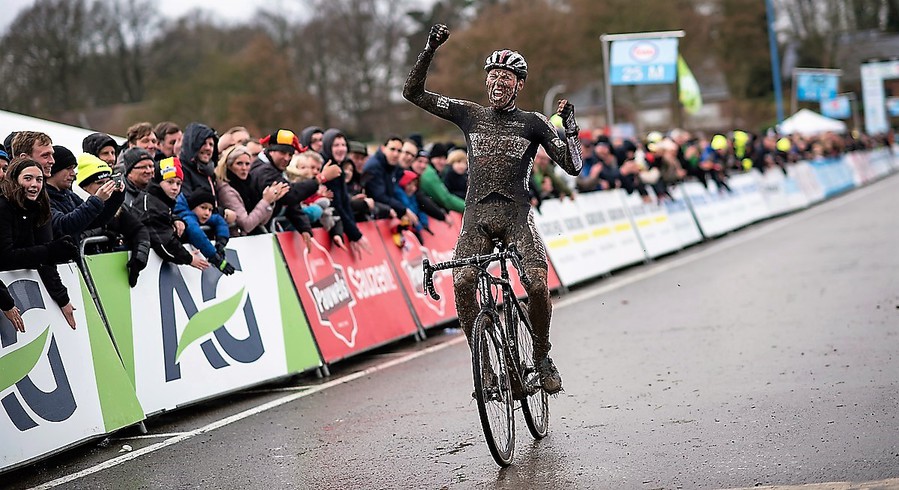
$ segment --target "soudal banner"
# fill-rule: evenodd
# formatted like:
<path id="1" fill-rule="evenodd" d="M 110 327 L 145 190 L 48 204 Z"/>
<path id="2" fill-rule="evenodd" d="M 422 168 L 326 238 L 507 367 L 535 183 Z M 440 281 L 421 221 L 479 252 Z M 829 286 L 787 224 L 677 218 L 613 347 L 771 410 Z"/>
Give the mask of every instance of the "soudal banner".
<path id="1" fill-rule="evenodd" d="M 227 277 L 213 267 L 200 271 L 191 267 L 164 263 L 153 253 L 135 288 L 128 288 L 125 264 L 127 259 L 125 252 L 87 257 L 88 267 L 127 371 L 133 380 L 144 412 L 150 414 L 321 366 L 320 358 L 274 237 L 265 235 L 231 239 L 226 250 L 226 259 L 238 271 Z"/>
<path id="2" fill-rule="evenodd" d="M 602 210 L 592 209 L 587 215 L 574 201 L 553 199 L 544 201 L 541 206 L 541 212 L 535 215 L 535 224 L 543 240 L 550 258 L 563 283 L 568 286 L 599 276 L 610 271 L 610 265 L 600 243 L 604 239 L 602 235 L 594 233 L 593 226 L 598 221 L 605 221 L 605 216 L 597 216 L 597 213 L 602 214 Z"/>
<path id="3" fill-rule="evenodd" d="M 75 310 L 76 330 L 71 329 L 35 271 L 0 272 L 0 278 L 8 287 L 25 323 L 25 332 L 16 331 L 5 316 L 0 316 L 0 442 L 0 470 L 6 470 L 26 463 L 50 452 L 135 423 L 144 418 L 131 384 L 115 351 L 106 329 L 76 267 L 70 264 L 57 267 Z"/>
<path id="4" fill-rule="evenodd" d="M 300 234 L 293 232 L 278 233 L 277 237 L 315 338 L 325 362 L 330 363 L 395 340 L 417 333 L 417 327 L 402 292 L 400 284 L 392 269 L 385 249 L 378 241 L 379 233 L 374 223 L 359 223 L 360 230 L 371 242 L 372 253 L 363 253 L 361 259 L 356 259 L 348 252 L 331 245 L 331 241 L 324 229 L 315 229 L 314 239 L 307 245 Z"/>

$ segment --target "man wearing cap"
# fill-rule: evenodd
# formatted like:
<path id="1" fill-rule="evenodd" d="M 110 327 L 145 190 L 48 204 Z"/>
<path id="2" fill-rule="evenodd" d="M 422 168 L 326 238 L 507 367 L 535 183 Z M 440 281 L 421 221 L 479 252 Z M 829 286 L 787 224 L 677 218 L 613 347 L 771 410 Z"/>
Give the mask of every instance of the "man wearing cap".
<path id="1" fill-rule="evenodd" d="M 125 204 L 130 205 L 147 186 L 154 176 L 155 170 L 155 164 L 152 156 L 145 150 L 141 148 L 130 148 L 122 154 L 122 161 L 124 165 L 124 172 L 125 176 L 124 183 Z"/>
<path id="2" fill-rule="evenodd" d="M 117 158 L 118 146 L 116 142 L 112 137 L 105 133 L 97 132 L 89 135 L 82 140 L 82 151 L 96 156 L 105 162 L 111 167 L 115 167 L 115 162 Z"/>
<path id="3" fill-rule="evenodd" d="M 278 216 L 280 209 L 284 209 L 284 216 L 295 229 L 303 234 L 308 243 L 311 238 L 311 225 L 307 216 L 302 209 L 302 202 L 317 192 L 320 185 L 335 178 L 340 178 L 341 170 L 339 166 L 333 165 L 325 166 L 316 178 L 298 182 L 290 183 L 284 176 L 284 172 L 295 152 L 304 150 L 295 134 L 288 129 L 280 129 L 260 140 L 265 149 L 251 165 L 249 177 L 253 191 L 261 198 L 264 189 L 276 182 L 288 183 L 290 187 L 286 195 L 274 204 L 273 216 Z"/>
<path id="4" fill-rule="evenodd" d="M 108 164 L 89 154 L 90 159 L 83 159 L 84 164 L 80 166 L 74 155 L 66 148 L 58 145 L 53 147 L 54 151 L 55 161 L 51 169 L 51 175 L 46 179 L 47 189 L 51 204 L 51 220 L 54 236 L 70 235 L 78 241 L 83 232 L 91 228 L 103 227 L 112 219 L 124 201 L 124 194 L 117 189 L 117 184 L 110 179 L 112 172 Z M 72 185 L 76 178 L 75 166 L 79 165 L 78 182 L 83 188 L 86 182 L 102 182 L 95 194 L 83 201 L 72 189 Z"/>
<path id="5" fill-rule="evenodd" d="M 351 141 L 348 142 L 348 158 L 352 161 L 357 174 L 361 174 L 365 162 L 368 156 L 368 152 L 365 144 L 358 141 Z"/>

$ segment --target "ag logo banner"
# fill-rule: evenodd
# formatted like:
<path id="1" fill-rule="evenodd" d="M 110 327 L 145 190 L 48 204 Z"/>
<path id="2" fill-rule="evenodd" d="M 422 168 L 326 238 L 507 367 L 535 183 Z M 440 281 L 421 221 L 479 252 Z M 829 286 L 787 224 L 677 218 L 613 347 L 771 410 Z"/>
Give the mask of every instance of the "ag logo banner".
<path id="1" fill-rule="evenodd" d="M 134 394 L 95 307 L 89 297 L 86 305 L 82 297 L 83 283 L 79 273 L 73 265 L 62 265 L 58 269 L 75 309 L 77 329 L 73 331 L 67 324 L 57 304 L 52 300 L 35 271 L 0 272 L 0 277 L 8 287 L 21 313 L 26 326 L 25 333 L 16 332 L 5 316 L 0 316 L 0 441 L 0 468 L 4 469 L 24 463 L 58 448 L 137 422 L 143 418 Z"/>
<path id="2" fill-rule="evenodd" d="M 89 258 L 89 267 L 127 369 L 134 381 L 141 404 L 146 413 L 153 413 L 318 366 L 320 361 L 280 256 L 276 251 L 272 236 L 234 238 L 226 251 L 226 258 L 238 271 L 231 276 L 223 276 L 214 266 L 202 271 L 189 267 L 164 263 L 153 253 L 135 288 L 128 289 L 124 254 L 108 254 Z"/>

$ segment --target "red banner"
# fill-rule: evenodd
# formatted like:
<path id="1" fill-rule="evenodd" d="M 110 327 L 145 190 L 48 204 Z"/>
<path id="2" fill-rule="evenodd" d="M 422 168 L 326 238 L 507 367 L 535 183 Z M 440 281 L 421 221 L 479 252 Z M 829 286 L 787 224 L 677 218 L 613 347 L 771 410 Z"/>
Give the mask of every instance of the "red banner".
<path id="1" fill-rule="evenodd" d="M 372 223 L 359 223 L 359 228 L 371 243 L 372 253 L 364 253 L 358 261 L 350 253 L 331 245 L 331 240 L 323 229 L 315 229 L 312 247 L 308 249 L 301 235 L 295 232 L 278 233 L 278 239 L 317 343 L 327 364 L 375 347 L 417 333 L 417 328 L 383 247 L 379 242 L 377 227 Z"/>

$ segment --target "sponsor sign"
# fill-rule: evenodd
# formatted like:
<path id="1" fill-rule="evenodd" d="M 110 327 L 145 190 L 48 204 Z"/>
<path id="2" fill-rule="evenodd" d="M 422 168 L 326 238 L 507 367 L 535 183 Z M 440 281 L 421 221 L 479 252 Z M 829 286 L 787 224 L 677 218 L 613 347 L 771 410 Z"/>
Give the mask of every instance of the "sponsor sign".
<path id="1" fill-rule="evenodd" d="M 400 281 L 394 273 L 384 247 L 377 243 L 378 231 L 374 223 L 359 223 L 360 231 L 371 240 L 372 253 L 364 253 L 358 260 L 350 253 L 332 245 L 327 232 L 322 229 L 314 229 L 314 240 L 308 245 L 297 232 L 284 232 L 277 235 L 292 278 L 295 284 L 314 336 L 325 362 L 330 363 L 416 333 L 417 327 L 401 290 Z"/>
<path id="2" fill-rule="evenodd" d="M 662 84 L 676 82 L 678 47 L 678 38 L 646 38 L 636 40 L 619 40 L 611 42 L 610 83 L 616 85 Z"/>
<path id="3" fill-rule="evenodd" d="M 125 265 L 126 253 L 105 254 L 87 257 L 88 266 L 127 370 L 134 382 L 141 405 L 148 415 L 322 365 L 282 259 L 271 235 L 231 239 L 225 257 L 238 271 L 227 277 L 213 267 L 200 271 L 191 267 L 164 263 L 153 253 L 135 288 L 128 288 Z"/>
<path id="4" fill-rule="evenodd" d="M 675 186 L 668 190 L 671 199 L 665 201 L 664 204 L 676 236 L 682 249 L 688 246 L 702 241 L 702 235 L 687 201 L 684 197 L 680 186 Z"/>
<path id="5" fill-rule="evenodd" d="M 885 102 L 887 115 L 890 117 L 899 117 L 899 97 L 888 97 Z"/>
<path id="6" fill-rule="evenodd" d="M 821 100 L 821 114 L 824 116 L 836 119 L 847 119 L 851 117 L 851 109 L 849 96 L 841 95 L 835 97 Z"/>
<path id="7" fill-rule="evenodd" d="M 601 275 L 610 271 L 610 263 L 600 243 L 606 241 L 606 235 L 593 233 L 595 228 L 605 222 L 605 217 L 599 209 L 587 217 L 579 205 L 580 195 L 577 204 L 570 200 L 547 200 L 543 202 L 540 213 L 535 214 L 535 223 L 546 247 L 549 256 L 563 284 L 569 286 Z"/>
<path id="8" fill-rule="evenodd" d="M 0 277 L 8 287 L 22 315 L 26 328 L 24 333 L 16 332 L 5 316 L 0 316 L 0 441 L 0 469 L 9 469 L 66 446 L 136 423 L 144 418 L 130 382 L 114 349 L 105 327 L 76 267 L 70 264 L 57 266 L 75 311 L 77 328 L 73 331 L 67 324 L 58 305 L 51 299 L 36 271 L 17 271 L 0 273 Z"/>
<path id="9" fill-rule="evenodd" d="M 665 207 L 658 204 L 656 200 L 648 203 L 644 202 L 637 193 L 627 194 L 620 194 L 623 205 L 628 212 L 647 257 L 654 258 L 676 251 L 680 248 L 680 244 Z"/>
<path id="10" fill-rule="evenodd" d="M 796 94 L 797 101 L 819 101 L 836 98 L 837 94 L 839 81 L 839 75 L 835 73 L 809 72 L 801 72 L 797 71 L 795 74 Z"/>

